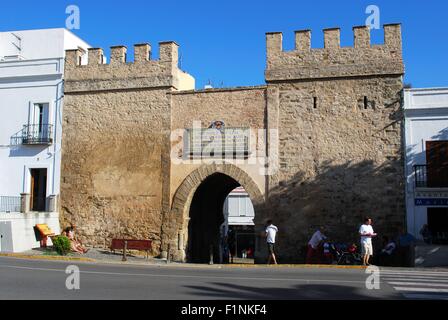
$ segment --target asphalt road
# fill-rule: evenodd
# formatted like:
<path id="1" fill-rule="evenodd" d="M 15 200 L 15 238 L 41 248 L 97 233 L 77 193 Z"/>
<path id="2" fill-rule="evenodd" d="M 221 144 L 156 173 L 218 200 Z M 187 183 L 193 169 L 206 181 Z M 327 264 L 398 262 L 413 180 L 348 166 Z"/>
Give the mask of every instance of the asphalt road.
<path id="1" fill-rule="evenodd" d="M 448 298 L 448 272 L 436 272 L 396 270 L 382 270 L 380 274 L 380 290 L 370 290 L 366 288 L 366 280 L 369 275 L 362 269 L 292 268 L 214 267 L 180 266 L 139 266 L 80 263 L 53 261 L 25 260 L 0 257 L 0 300 L 17 299 L 21 300 L 38 299 L 58 300 L 62 299 L 113 300 L 228 300 L 239 299 L 250 300 L 333 299 L 416 299 Z M 76 265 L 80 271 L 80 290 L 68 290 L 66 286 L 67 277 L 66 268 L 71 265 Z M 421 290 L 402 290 L 413 289 L 424 288 Z"/>

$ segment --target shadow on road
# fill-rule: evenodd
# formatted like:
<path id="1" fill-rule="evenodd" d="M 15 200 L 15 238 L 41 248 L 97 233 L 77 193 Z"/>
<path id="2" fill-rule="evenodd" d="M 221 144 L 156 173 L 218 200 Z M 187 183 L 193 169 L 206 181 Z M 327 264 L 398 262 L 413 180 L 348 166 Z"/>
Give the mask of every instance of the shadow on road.
<path id="1" fill-rule="evenodd" d="M 314 299 L 337 300 L 363 300 L 394 299 L 399 299 L 399 295 L 389 294 L 382 292 L 381 296 L 372 294 L 367 294 L 367 289 L 348 286 L 316 284 L 310 284 L 296 285 L 292 288 L 281 288 L 275 287 L 255 288 L 250 286 L 246 286 L 234 284 L 210 283 L 209 286 L 187 286 L 185 287 L 193 290 L 192 294 L 202 296 L 211 299 L 234 299 L 257 300 L 302 300 Z"/>

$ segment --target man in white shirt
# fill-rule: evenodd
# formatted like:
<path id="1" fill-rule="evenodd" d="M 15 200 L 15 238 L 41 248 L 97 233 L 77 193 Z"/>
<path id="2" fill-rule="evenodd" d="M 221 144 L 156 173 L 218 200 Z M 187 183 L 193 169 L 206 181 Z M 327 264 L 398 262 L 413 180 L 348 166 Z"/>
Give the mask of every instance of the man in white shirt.
<path id="1" fill-rule="evenodd" d="M 266 225 L 267 225 L 265 229 L 265 236 L 267 239 L 267 243 L 269 254 L 268 260 L 268 264 L 277 264 L 277 262 L 275 254 L 275 249 L 276 235 L 278 231 L 278 228 L 274 225 L 273 224 L 272 220 L 268 220 Z"/>
<path id="2" fill-rule="evenodd" d="M 327 238 L 323 233 L 325 229 L 322 225 L 313 235 L 308 243 L 308 249 L 307 253 L 306 262 L 308 264 L 318 263 L 318 265 L 321 261 L 321 257 L 322 255 L 320 251 L 320 246 L 323 241 L 327 239 Z"/>
<path id="3" fill-rule="evenodd" d="M 374 232 L 372 225 L 372 219 L 368 218 L 366 218 L 364 224 L 360 226 L 359 233 L 361 237 L 361 244 L 363 259 L 363 265 L 365 266 L 369 266 L 369 260 L 373 253 L 372 238 L 378 235 Z"/>

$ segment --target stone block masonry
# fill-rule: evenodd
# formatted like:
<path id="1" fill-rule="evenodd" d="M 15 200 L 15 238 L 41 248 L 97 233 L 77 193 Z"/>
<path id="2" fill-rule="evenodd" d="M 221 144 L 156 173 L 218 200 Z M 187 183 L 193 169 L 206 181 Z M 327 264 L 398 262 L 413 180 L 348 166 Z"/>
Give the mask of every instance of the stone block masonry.
<path id="1" fill-rule="evenodd" d="M 347 239 L 358 242 L 357 227 L 365 216 L 372 216 L 380 235 L 395 236 L 404 222 L 404 174 L 403 170 L 401 97 L 404 68 L 402 59 L 400 25 L 385 25 L 385 44 L 371 46 L 369 29 L 365 27 L 354 27 L 354 47 L 340 48 L 340 29 L 324 29 L 325 47 L 321 49 L 310 48 L 311 31 L 296 31 L 296 50 L 288 52 L 282 51 L 282 33 L 267 33 L 267 63 L 266 78 L 269 88 L 278 95 L 279 121 L 279 172 L 269 178 L 269 211 L 273 212 L 278 224 L 285 226 L 285 236 L 279 238 L 280 244 L 289 260 L 295 260 L 298 250 L 317 225 L 327 225 L 333 239 Z"/>
<path id="2" fill-rule="evenodd" d="M 74 223 L 80 226 L 81 239 L 88 245 L 101 246 L 115 237 L 150 238 L 160 245 L 160 232 L 164 209 L 168 211 L 169 195 L 170 102 L 167 93 L 180 87 L 194 88 L 194 81 L 191 76 L 178 69 L 178 46 L 173 42 L 162 42 L 160 46 L 159 60 L 150 60 L 151 47 L 148 43 L 135 45 L 135 61 L 131 63 L 126 62 L 126 46 L 112 46 L 110 64 L 105 64 L 103 49 L 89 49 L 89 65 L 79 65 L 81 51 L 68 51 L 66 60 L 65 99 L 63 145 L 62 189 L 61 193 L 63 224 Z"/>
<path id="3" fill-rule="evenodd" d="M 77 223 L 82 239 L 87 245 L 102 246 L 115 237 L 148 238 L 155 241 L 154 254 L 169 252 L 175 260 L 188 260 L 190 216 L 196 192 L 207 179 L 218 174 L 228 177 L 246 188 L 254 201 L 256 215 L 255 222 L 258 234 L 267 218 L 272 218 L 280 229 L 278 241 L 279 258 L 281 262 L 301 262 L 300 248 L 304 246 L 316 225 L 327 224 L 331 238 L 341 241 L 358 241 L 357 230 L 365 215 L 372 216 L 379 234 L 393 236 L 405 222 L 401 100 L 403 68 L 400 24 L 384 25 L 385 41 L 383 45 L 371 45 L 368 27 L 353 27 L 354 47 L 341 47 L 339 28 L 324 29 L 325 48 L 311 49 L 311 30 L 296 31 L 294 51 L 284 52 L 282 33 L 268 33 L 266 37 L 267 49 L 266 84 L 262 86 L 194 91 L 194 78 L 178 68 L 178 45 L 172 41 L 159 44 L 159 60 L 152 60 L 150 44 L 139 44 L 134 47 L 135 62 L 127 62 L 127 47 L 121 46 L 111 47 L 110 63 L 106 65 L 102 49 L 89 49 L 89 65 L 80 65 L 81 51 L 67 51 L 66 71 L 61 194 L 62 224 Z M 190 129 L 195 121 L 206 127 L 216 120 L 224 121 L 227 126 L 275 131 L 264 140 L 257 136 L 258 144 L 252 152 L 256 161 L 238 163 L 222 159 L 206 164 L 202 162 L 174 164 L 171 160 L 174 144 L 182 144 L 184 137 L 181 133 L 171 142 L 171 131 Z M 265 261 L 264 239 L 257 237 L 256 262 Z M 259 175 L 266 163 L 275 168 L 272 175 Z"/>

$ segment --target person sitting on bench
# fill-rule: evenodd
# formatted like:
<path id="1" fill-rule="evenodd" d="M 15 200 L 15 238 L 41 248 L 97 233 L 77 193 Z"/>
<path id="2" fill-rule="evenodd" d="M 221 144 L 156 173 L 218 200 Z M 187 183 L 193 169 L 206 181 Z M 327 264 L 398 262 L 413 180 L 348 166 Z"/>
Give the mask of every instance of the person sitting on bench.
<path id="1" fill-rule="evenodd" d="M 85 248 L 77 241 L 76 241 L 74 233 L 74 227 L 72 226 L 73 227 L 68 227 L 64 230 L 63 235 L 65 235 L 70 241 L 71 245 L 71 249 L 72 251 L 77 253 L 84 254 L 88 252 L 89 250 Z"/>

